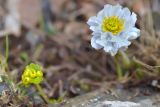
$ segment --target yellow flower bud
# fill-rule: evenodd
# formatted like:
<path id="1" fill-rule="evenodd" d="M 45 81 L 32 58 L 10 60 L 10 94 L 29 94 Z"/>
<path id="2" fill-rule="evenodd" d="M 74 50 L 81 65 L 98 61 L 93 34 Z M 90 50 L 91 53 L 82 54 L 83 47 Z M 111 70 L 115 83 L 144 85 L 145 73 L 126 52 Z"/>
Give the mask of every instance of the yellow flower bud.
<path id="1" fill-rule="evenodd" d="M 37 71 L 37 73 L 36 73 L 38 77 L 42 77 L 43 75 L 42 71 Z"/>
<path id="2" fill-rule="evenodd" d="M 26 77 L 22 78 L 23 85 L 24 84 L 29 84 L 30 80 L 30 78 L 29 77 Z"/>
<path id="3" fill-rule="evenodd" d="M 36 76 L 36 71 L 31 70 L 29 73 L 31 78 L 35 78 Z"/>
<path id="4" fill-rule="evenodd" d="M 29 76 L 30 75 L 29 70 L 26 69 L 24 73 L 22 74 L 25 76 Z"/>

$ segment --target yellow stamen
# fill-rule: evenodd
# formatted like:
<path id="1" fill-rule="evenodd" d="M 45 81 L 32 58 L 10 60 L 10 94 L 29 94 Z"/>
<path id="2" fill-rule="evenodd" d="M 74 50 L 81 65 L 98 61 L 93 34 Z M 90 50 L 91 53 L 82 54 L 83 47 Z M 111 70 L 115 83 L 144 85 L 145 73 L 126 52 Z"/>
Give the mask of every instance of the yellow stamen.
<path id="1" fill-rule="evenodd" d="M 124 28 L 124 20 L 123 20 L 116 16 L 111 16 L 109 17 L 105 17 L 102 24 L 102 30 L 105 32 L 110 32 L 114 35 L 115 35 L 121 32 Z"/>

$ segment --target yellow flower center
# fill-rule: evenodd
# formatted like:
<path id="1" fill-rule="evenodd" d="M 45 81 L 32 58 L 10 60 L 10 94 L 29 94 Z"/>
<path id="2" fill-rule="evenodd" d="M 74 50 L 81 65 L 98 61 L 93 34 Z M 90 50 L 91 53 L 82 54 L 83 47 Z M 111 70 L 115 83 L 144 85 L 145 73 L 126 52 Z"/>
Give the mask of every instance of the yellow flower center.
<path id="1" fill-rule="evenodd" d="M 124 28 L 124 20 L 121 19 L 116 16 L 111 16 L 109 17 L 105 17 L 102 24 L 102 28 L 103 32 L 110 32 L 114 35 L 115 35 L 121 32 Z"/>

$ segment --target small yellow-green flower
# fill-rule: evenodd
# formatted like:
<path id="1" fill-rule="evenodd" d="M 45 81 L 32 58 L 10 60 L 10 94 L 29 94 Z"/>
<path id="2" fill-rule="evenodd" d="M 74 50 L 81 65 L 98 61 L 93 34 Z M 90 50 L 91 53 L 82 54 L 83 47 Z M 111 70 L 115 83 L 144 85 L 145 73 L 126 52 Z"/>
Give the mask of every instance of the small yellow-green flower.
<path id="1" fill-rule="evenodd" d="M 39 84 L 43 79 L 43 76 L 42 67 L 37 64 L 32 63 L 28 65 L 27 65 L 22 75 L 22 83 L 25 85 L 35 84 Z"/>

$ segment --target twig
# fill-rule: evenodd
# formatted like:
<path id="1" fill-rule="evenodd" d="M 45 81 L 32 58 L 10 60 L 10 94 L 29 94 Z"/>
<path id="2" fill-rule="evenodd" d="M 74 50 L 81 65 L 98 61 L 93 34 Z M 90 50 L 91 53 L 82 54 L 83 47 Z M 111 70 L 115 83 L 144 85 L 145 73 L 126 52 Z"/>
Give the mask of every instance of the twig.
<path id="1" fill-rule="evenodd" d="M 160 66 L 152 66 L 145 63 L 139 60 L 134 57 L 133 60 L 137 63 L 145 67 L 150 70 L 154 70 L 156 68 L 160 68 Z"/>

